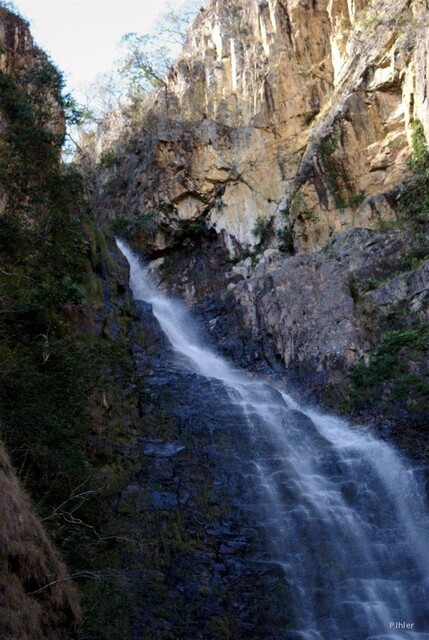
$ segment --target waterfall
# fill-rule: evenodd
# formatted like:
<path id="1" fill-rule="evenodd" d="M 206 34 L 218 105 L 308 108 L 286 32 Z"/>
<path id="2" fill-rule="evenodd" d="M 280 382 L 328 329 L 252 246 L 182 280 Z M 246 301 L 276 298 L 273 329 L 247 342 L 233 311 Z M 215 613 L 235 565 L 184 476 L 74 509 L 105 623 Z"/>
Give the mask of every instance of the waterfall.
<path id="1" fill-rule="evenodd" d="M 117 244 L 130 264 L 130 284 L 135 298 L 151 304 L 153 313 L 175 352 L 182 367 L 204 377 L 216 379 L 222 383 L 235 410 L 239 408 L 253 444 L 252 462 L 260 496 L 270 562 L 280 567 L 291 593 L 291 601 L 284 604 L 293 609 L 297 627 L 291 637 L 304 640 L 424 640 L 429 638 L 429 540 L 428 521 L 422 489 L 411 466 L 392 446 L 373 437 L 367 428 L 350 426 L 344 420 L 298 405 L 283 389 L 235 369 L 205 345 L 188 312 L 181 303 L 156 290 L 138 259 L 121 240 Z"/>

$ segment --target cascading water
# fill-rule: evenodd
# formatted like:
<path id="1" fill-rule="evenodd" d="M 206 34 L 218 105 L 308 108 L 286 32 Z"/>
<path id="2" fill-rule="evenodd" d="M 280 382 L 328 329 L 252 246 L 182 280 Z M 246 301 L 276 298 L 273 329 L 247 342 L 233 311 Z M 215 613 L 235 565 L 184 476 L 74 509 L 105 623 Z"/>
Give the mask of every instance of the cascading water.
<path id="1" fill-rule="evenodd" d="M 261 499 L 270 561 L 281 567 L 290 590 L 296 625 L 295 638 L 306 640 L 429 640 L 429 613 L 427 604 L 429 592 L 428 523 L 422 490 L 412 471 L 391 446 L 375 439 L 366 429 L 350 428 L 344 421 L 300 406 L 282 390 L 231 368 L 223 359 L 205 347 L 195 335 L 188 314 L 181 304 L 160 293 L 151 285 L 147 274 L 138 259 L 121 240 L 118 245 L 130 264 L 130 283 L 135 298 L 150 303 L 156 318 L 184 367 L 202 376 L 219 380 L 225 387 L 232 406 L 241 411 L 253 443 L 253 465 Z"/>

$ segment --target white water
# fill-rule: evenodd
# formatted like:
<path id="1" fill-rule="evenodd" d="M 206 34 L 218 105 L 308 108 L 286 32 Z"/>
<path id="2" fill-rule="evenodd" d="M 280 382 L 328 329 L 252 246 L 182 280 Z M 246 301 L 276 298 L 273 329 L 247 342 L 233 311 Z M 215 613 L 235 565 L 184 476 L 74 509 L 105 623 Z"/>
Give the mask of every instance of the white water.
<path id="1" fill-rule="evenodd" d="M 411 469 L 391 446 L 372 437 L 368 430 L 352 428 L 343 420 L 300 406 L 283 391 L 234 369 L 223 359 L 207 348 L 196 335 L 189 315 L 181 304 L 156 290 L 150 283 L 146 272 L 132 252 L 121 240 L 117 245 L 130 263 L 130 283 L 135 299 L 150 303 L 156 318 L 184 367 L 208 378 L 215 378 L 224 384 L 232 404 L 240 409 L 253 440 L 253 463 L 260 488 L 271 561 L 281 567 L 291 591 L 291 600 L 284 605 L 294 609 L 297 630 L 305 640 L 429 640 L 429 537 L 428 520 L 421 489 Z M 399 629 L 393 625 L 406 622 L 413 627 Z"/>

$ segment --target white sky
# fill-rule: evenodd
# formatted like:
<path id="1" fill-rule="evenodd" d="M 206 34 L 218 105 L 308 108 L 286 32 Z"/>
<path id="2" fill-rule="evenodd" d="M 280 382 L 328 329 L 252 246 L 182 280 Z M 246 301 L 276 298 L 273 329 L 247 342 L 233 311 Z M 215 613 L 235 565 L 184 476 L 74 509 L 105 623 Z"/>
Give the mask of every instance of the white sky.
<path id="1" fill-rule="evenodd" d="M 14 3 L 22 15 L 30 21 L 31 30 L 37 44 L 49 53 L 54 62 L 63 72 L 68 83 L 67 90 L 75 92 L 78 87 L 92 80 L 98 73 L 109 70 L 117 55 L 116 44 L 122 35 L 131 31 L 143 33 L 150 29 L 159 14 L 167 8 L 164 0 L 15 0 Z M 175 0 L 171 5 L 180 5 L 182 0 Z"/>

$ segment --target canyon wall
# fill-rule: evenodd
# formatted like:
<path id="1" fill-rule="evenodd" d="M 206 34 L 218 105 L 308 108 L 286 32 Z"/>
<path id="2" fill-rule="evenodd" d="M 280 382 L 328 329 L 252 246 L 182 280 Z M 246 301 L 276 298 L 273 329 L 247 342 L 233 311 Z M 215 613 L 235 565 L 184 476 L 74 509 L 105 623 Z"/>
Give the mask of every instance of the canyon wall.
<path id="1" fill-rule="evenodd" d="M 38 214 L 41 210 L 40 201 L 33 209 L 31 191 L 42 177 L 31 175 L 44 167 L 43 178 L 48 179 L 59 163 L 60 147 L 64 134 L 64 119 L 60 95 L 60 77 L 45 55 L 35 46 L 25 20 L 0 7 L 0 257 L 1 261 L 0 282 L 0 357 L 1 363 L 0 438 L 16 445 L 11 447 L 14 459 L 21 466 L 21 478 L 28 480 L 29 469 L 23 454 L 30 430 L 37 439 L 37 415 L 25 414 L 26 431 L 10 435 L 10 418 L 27 408 L 25 393 L 31 396 L 34 388 L 8 398 L 12 376 L 18 386 L 30 363 L 22 354 L 28 335 L 23 322 L 23 292 L 35 286 L 34 275 L 26 267 L 35 248 L 23 240 L 36 231 Z M 20 482 L 2 443 L 0 442 L 0 635 L 6 640 L 55 640 L 75 637 L 81 616 L 78 596 L 59 554 L 41 522 Z M 32 321 L 37 324 L 38 318 L 35 314 Z"/>
<path id="2" fill-rule="evenodd" d="M 70 585 L 65 567 L 47 536 L 39 520 L 35 515 L 29 500 L 20 486 L 4 448 L 0 444 L 0 540 L 1 544 L 0 563 L 0 626 L 2 638 L 6 640 L 56 640 L 70 638 L 76 630 L 80 612 L 75 589 Z"/>
<path id="3" fill-rule="evenodd" d="M 159 286 L 187 300 L 207 328 L 217 349 L 242 367 L 281 379 L 291 393 L 323 404 L 371 426 L 410 455 L 427 463 L 428 447 L 427 429 L 429 398 L 429 290 L 427 173 L 428 169 L 426 76 L 427 8 L 423 3 L 213 2 L 197 17 L 184 52 L 158 95 L 150 97 L 148 113 L 141 120 L 123 119 L 119 114 L 103 124 L 99 136 L 89 142 L 86 167 L 95 162 L 95 179 L 90 183 L 98 221 L 122 232 L 143 256 Z M 191 374 L 178 394 L 174 360 L 162 374 L 152 365 L 149 390 L 167 375 L 172 381 L 150 400 L 180 408 L 179 396 L 188 408 L 198 405 L 192 398 L 195 380 Z M 171 467 L 160 465 L 168 491 L 152 499 L 159 509 L 173 504 Z M 232 615 L 233 635 L 247 637 L 243 620 Z M 205 422 L 198 415 L 198 443 L 204 442 Z M 212 414 L 210 390 L 202 394 L 208 416 Z M 261 623 L 252 614 L 252 639 Z M 204 579 L 204 561 L 199 564 L 197 582 Z M 128 499 L 142 492 L 139 480 Z M 261 637 L 270 637 L 272 631 L 267 625 Z M 155 345 L 155 351 L 165 353 L 165 346 Z M 267 593 L 279 593 L 273 584 Z M 229 610 L 223 621 L 232 621 Z M 181 581 L 185 573 L 179 563 Z"/>
<path id="4" fill-rule="evenodd" d="M 293 394 L 324 403 L 359 420 L 365 419 L 415 457 L 426 457 L 429 388 L 428 223 L 427 5 L 423 2 L 279 0 L 213 0 L 196 18 L 183 51 L 161 88 L 124 113 L 111 113 L 83 143 L 79 167 L 61 167 L 59 161 L 64 122 L 60 75 L 33 43 L 25 21 L 0 8 L 0 193 L 0 356 L 0 433 L 11 457 L 0 447 L 2 567 L 0 634 L 12 638 L 131 637 L 274 637 L 290 624 L 280 574 L 255 568 L 254 555 L 263 552 L 250 486 L 243 486 L 242 469 L 230 451 L 247 452 L 239 432 L 225 433 L 226 416 L 213 417 L 218 407 L 219 385 L 176 370 L 174 355 L 159 330 L 148 305 L 131 304 L 127 269 L 110 235 L 111 226 L 141 252 L 159 286 L 185 298 L 206 326 L 217 348 L 239 366 L 281 379 Z M 77 579 L 84 601 L 84 623 L 80 629 L 77 593 L 45 527 Z M 16 478 L 18 473 L 39 515 Z"/>
<path id="5" fill-rule="evenodd" d="M 428 128 L 427 71 L 428 9 L 425 2 L 271 0 L 259 3 L 248 0 L 213 1 L 197 15 L 181 55 L 158 92 L 143 98 L 134 118 L 114 111 L 86 141 L 82 162 L 93 174 L 91 185 L 95 215 L 102 224 L 113 224 L 148 258 L 157 281 L 199 306 L 221 348 L 234 356 L 228 331 L 235 331 L 236 347 L 248 366 L 260 367 L 262 362 L 286 368 L 288 380 L 296 382 L 309 396 L 381 426 L 424 422 L 424 400 L 428 393 L 427 352 L 423 346 L 428 316 L 427 255 L 427 207 L 424 202 Z M 394 341 L 393 372 L 378 371 L 377 358 L 387 358 L 385 342 Z M 363 382 L 373 377 L 374 396 Z"/>
<path id="6" fill-rule="evenodd" d="M 423 3 L 376 2 L 286 1 L 255 2 L 235 0 L 227 3 L 213 2 L 197 16 L 181 56 L 138 127 L 113 116 L 104 123 L 93 151 L 99 159 L 111 149 L 111 166 L 98 178 L 103 186 L 114 193 L 107 203 L 107 215 L 132 216 L 154 209 L 161 214 L 148 247 L 154 252 L 164 250 L 184 228 L 198 221 L 222 234 L 231 253 L 236 242 L 251 247 L 259 241 L 256 224 L 259 218 L 281 232 L 287 226 L 297 250 L 320 249 L 338 231 L 359 227 L 375 228 L 380 221 L 396 217 L 390 191 L 407 175 L 406 159 L 410 151 L 412 119 L 421 119 L 427 134 L 426 11 Z M 124 139 L 128 141 L 128 153 L 122 154 Z"/>

